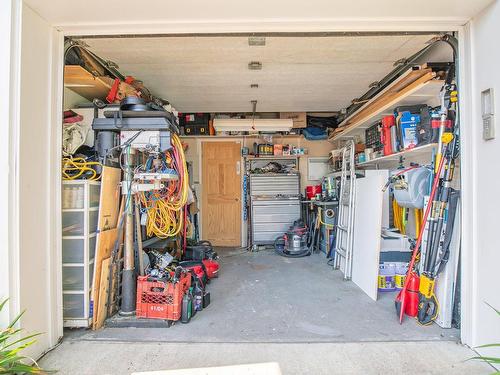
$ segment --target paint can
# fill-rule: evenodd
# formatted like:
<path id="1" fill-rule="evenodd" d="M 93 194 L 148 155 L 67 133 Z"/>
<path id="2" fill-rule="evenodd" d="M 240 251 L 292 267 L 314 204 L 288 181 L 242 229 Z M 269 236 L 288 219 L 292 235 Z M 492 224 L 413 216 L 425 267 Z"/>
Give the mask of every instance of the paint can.
<path id="1" fill-rule="evenodd" d="M 396 276 L 395 268 L 396 270 L 395 264 L 380 264 L 379 267 L 378 286 L 378 290 L 382 292 L 388 291 L 392 291 L 396 290 L 395 283 L 395 274 Z"/>
<path id="2" fill-rule="evenodd" d="M 405 282 L 408 269 L 408 265 L 406 264 L 396 265 L 395 278 L 395 288 L 399 290 L 403 288 Z"/>

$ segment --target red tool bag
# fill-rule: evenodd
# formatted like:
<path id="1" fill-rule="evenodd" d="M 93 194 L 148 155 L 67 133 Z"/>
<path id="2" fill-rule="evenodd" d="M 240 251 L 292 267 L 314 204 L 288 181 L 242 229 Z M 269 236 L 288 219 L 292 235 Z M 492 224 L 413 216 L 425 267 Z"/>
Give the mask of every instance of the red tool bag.
<path id="1" fill-rule="evenodd" d="M 191 285 L 191 273 L 183 273 L 179 281 L 175 283 L 168 281 L 150 281 L 148 276 L 139 276 L 137 282 L 137 297 L 136 316 L 139 318 L 151 318 L 175 321 L 179 320 L 181 316 L 182 304 L 182 299 L 184 295 L 189 289 Z"/>

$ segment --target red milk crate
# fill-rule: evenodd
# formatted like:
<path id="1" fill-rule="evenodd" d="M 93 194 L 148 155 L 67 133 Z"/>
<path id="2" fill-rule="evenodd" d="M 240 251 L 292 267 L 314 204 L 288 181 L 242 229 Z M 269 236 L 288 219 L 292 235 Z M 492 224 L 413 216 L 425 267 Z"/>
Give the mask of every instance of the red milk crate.
<path id="1" fill-rule="evenodd" d="M 161 319 L 175 321 L 179 320 L 181 316 L 182 298 L 191 285 L 191 274 L 187 273 L 182 275 L 180 281 L 174 284 L 170 282 L 154 281 L 148 281 L 148 276 L 139 276 L 137 280 L 137 297 L 136 316 L 139 318 L 148 318 Z"/>

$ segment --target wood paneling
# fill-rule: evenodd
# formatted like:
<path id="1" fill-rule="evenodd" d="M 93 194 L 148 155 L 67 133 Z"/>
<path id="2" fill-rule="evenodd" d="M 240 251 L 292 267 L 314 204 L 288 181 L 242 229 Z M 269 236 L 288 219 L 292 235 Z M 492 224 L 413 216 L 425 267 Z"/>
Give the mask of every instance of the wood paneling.
<path id="1" fill-rule="evenodd" d="M 234 142 L 202 142 L 202 229 L 203 239 L 211 241 L 213 245 L 222 246 L 241 246 L 241 167 L 240 163 L 241 157 L 241 144 Z"/>
<path id="2" fill-rule="evenodd" d="M 105 231 L 111 229 L 116 228 L 119 214 L 121 169 L 105 166 L 104 165 L 101 177 L 100 206 L 99 209 L 98 230 L 101 231 Z"/>
<path id="3" fill-rule="evenodd" d="M 68 88 L 91 101 L 95 98 L 104 99 L 111 88 L 111 85 L 103 79 L 96 77 L 82 67 L 75 65 L 67 65 L 64 69 L 64 85 Z"/>
<path id="4" fill-rule="evenodd" d="M 97 316 L 95 324 L 93 328 L 96 329 L 100 329 L 104 324 L 105 320 L 107 316 L 108 307 L 109 287 L 110 268 L 111 256 L 102 261 L 101 266 L 101 273 L 99 291 L 99 300 L 97 310 Z"/>
<path id="5" fill-rule="evenodd" d="M 91 300 L 93 304 L 93 319 L 94 329 L 97 322 L 97 318 L 98 310 L 100 305 L 99 301 L 100 297 L 101 278 L 103 262 L 106 259 L 110 257 L 115 246 L 118 236 L 118 228 L 108 230 L 98 233 L 98 235 L 96 247 L 95 264 L 92 287 Z"/>

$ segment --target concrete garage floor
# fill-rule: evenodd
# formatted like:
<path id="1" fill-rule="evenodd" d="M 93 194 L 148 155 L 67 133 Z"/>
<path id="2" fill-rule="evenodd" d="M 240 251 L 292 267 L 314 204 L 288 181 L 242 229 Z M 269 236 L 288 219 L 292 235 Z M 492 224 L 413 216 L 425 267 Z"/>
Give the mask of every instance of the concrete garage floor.
<path id="1" fill-rule="evenodd" d="M 379 301 L 374 302 L 351 282 L 344 282 L 339 271 L 334 271 L 326 263 L 324 256 L 316 254 L 303 259 L 290 259 L 277 256 L 271 251 L 250 253 L 239 250 L 222 250 L 220 277 L 212 281 L 208 288 L 211 293 L 212 304 L 186 325 L 178 323 L 170 328 L 106 328 L 99 331 L 76 330 L 66 331 L 62 345 L 44 357 L 41 363 L 62 373 L 100 374 L 178 368 L 278 361 L 284 373 L 394 373 L 398 372 L 431 373 L 491 373 L 491 367 L 472 361 L 462 362 L 474 355 L 472 351 L 458 344 L 460 332 L 454 329 L 444 330 L 435 325 L 424 327 L 417 325 L 413 319 L 407 319 L 401 326 L 396 318 L 393 293 L 380 295 Z"/>

